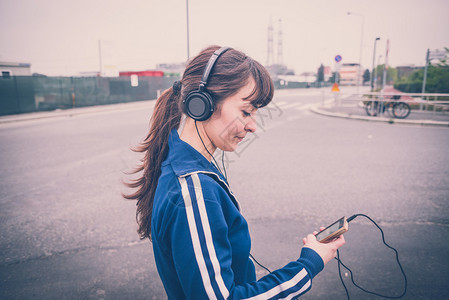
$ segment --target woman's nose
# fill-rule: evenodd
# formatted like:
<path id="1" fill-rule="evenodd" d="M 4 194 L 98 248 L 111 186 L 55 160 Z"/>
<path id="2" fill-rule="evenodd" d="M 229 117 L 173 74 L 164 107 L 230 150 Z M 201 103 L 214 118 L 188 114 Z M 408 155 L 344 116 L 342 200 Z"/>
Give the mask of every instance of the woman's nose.
<path id="1" fill-rule="evenodd" d="M 257 127 L 256 120 L 255 122 L 254 118 L 248 118 L 248 120 L 245 126 L 245 131 L 252 133 L 254 133 L 256 131 Z"/>

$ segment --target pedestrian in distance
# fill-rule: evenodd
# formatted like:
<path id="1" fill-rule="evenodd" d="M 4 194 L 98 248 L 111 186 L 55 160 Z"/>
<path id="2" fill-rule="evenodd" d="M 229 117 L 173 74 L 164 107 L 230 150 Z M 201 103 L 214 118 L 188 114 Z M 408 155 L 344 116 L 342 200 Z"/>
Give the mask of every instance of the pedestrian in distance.
<path id="1" fill-rule="evenodd" d="M 213 155 L 216 150 L 234 151 L 247 134 L 256 131 L 255 115 L 258 109 L 268 105 L 273 98 L 274 88 L 270 75 L 261 64 L 235 49 L 224 47 L 210 46 L 189 61 L 181 80 L 176 82 L 157 99 L 147 136 L 134 150 L 143 153 L 142 164 L 134 171 L 141 177 L 126 184 L 135 190 L 125 198 L 137 200 L 137 211 L 138 233 L 142 239 L 149 238 L 152 242 L 157 269 L 169 299 L 290 299 L 302 295 L 311 288 L 312 280 L 336 254 L 337 249 L 344 244 L 343 235 L 328 244 L 318 242 L 313 233 L 306 236 L 299 258 L 257 280 L 254 264 L 250 253 L 251 241 L 247 223 L 240 210 L 240 205 L 228 184 L 224 165 L 220 168 Z"/>

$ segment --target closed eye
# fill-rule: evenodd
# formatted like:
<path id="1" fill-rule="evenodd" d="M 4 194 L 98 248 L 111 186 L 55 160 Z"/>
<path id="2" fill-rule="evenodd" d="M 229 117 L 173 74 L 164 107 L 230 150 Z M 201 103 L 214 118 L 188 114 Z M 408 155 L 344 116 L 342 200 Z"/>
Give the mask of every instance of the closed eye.
<path id="1" fill-rule="evenodd" d="M 252 116 L 250 115 L 252 114 L 247 112 L 243 110 L 242 110 L 243 115 L 246 117 Z"/>

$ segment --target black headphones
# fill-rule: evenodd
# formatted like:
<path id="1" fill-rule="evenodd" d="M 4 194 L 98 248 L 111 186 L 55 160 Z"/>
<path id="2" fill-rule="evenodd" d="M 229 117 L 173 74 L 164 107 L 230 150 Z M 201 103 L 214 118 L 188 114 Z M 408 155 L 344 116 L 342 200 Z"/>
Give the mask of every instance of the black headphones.
<path id="1" fill-rule="evenodd" d="M 202 77 L 198 90 L 191 92 L 187 96 L 183 101 L 184 108 L 187 115 L 191 118 L 198 121 L 204 121 L 210 118 L 214 111 L 214 102 L 212 97 L 205 89 L 208 79 L 213 67 L 217 60 L 223 53 L 233 48 L 227 47 L 222 47 L 214 52 L 210 58 L 208 62 Z"/>

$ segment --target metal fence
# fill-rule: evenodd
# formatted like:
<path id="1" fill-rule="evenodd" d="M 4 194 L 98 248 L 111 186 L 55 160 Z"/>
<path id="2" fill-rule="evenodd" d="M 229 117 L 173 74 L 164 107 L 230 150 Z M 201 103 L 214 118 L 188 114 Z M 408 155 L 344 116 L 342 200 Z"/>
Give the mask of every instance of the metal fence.
<path id="1" fill-rule="evenodd" d="M 0 115 L 7 115 L 47 110 L 62 109 L 127 102 L 156 99 L 159 92 L 164 90 L 171 86 L 180 77 L 152 77 L 144 76 L 138 77 L 134 76 L 110 77 L 56 77 L 34 76 L 11 76 L 13 77 L 0 78 Z"/>
<path id="2" fill-rule="evenodd" d="M 384 103 L 398 101 L 404 102 L 411 106 L 413 110 L 414 109 L 425 110 L 427 111 L 432 110 L 433 112 L 437 111 L 446 112 L 446 114 L 449 110 L 449 94 L 441 93 L 414 93 L 392 92 L 366 92 L 368 93 L 353 94 L 352 101 L 362 101 L 365 103 L 371 101 L 380 102 Z"/>
<path id="3" fill-rule="evenodd" d="M 435 93 L 413 93 L 391 92 L 377 92 L 345 93 L 323 93 L 322 98 L 322 107 L 333 112 L 354 116 L 375 117 L 381 119 L 402 119 L 406 118 L 410 120 L 429 120 L 445 122 L 449 122 L 449 94 Z"/>

